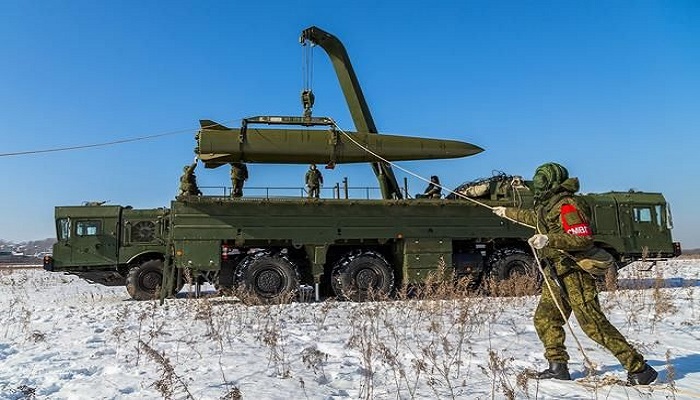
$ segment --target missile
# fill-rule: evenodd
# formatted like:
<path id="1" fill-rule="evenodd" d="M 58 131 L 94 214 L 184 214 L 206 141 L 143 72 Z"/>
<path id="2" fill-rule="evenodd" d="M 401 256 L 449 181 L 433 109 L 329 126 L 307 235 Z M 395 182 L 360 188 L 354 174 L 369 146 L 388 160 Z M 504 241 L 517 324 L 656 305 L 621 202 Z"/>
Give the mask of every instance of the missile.
<path id="1" fill-rule="evenodd" d="M 254 128 L 250 127 L 230 128 L 209 120 L 200 121 L 201 128 L 197 135 L 197 145 L 195 152 L 206 168 L 215 168 L 221 165 L 233 162 L 289 164 L 336 164 L 380 161 L 375 154 L 387 161 L 401 161 L 457 158 L 479 154 L 483 149 L 475 145 L 461 141 L 361 132 L 341 132 L 331 128 L 324 130 L 305 127 L 289 129 Z"/>

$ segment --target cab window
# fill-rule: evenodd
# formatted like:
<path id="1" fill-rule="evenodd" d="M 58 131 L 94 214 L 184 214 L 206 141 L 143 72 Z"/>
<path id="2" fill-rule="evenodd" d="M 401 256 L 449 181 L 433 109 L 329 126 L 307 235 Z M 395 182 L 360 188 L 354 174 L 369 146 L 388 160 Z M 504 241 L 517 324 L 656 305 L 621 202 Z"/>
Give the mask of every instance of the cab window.
<path id="1" fill-rule="evenodd" d="M 658 226 L 662 226 L 664 225 L 663 216 L 664 216 L 662 207 L 661 205 L 657 205 L 656 204 L 655 209 L 656 222 Z"/>
<path id="2" fill-rule="evenodd" d="M 76 235 L 81 236 L 94 236 L 99 234 L 101 226 L 100 221 L 78 221 L 76 224 Z"/>
<path id="3" fill-rule="evenodd" d="M 70 219 L 66 218 L 60 218 L 57 222 L 57 226 L 58 240 L 66 240 L 70 238 L 70 231 L 71 233 L 70 224 Z"/>
<path id="4" fill-rule="evenodd" d="M 666 226 L 669 230 L 673 228 L 673 221 L 671 209 L 670 204 L 667 204 L 664 208 L 664 214 L 665 218 Z"/>
<path id="5" fill-rule="evenodd" d="M 646 223 L 651 225 L 655 225 L 661 227 L 662 223 L 661 219 L 662 217 L 661 208 L 660 204 L 655 206 L 641 207 L 634 207 L 634 218 L 635 222 L 640 223 Z"/>
<path id="6" fill-rule="evenodd" d="M 634 208 L 635 223 L 636 222 L 648 223 L 652 222 L 652 216 L 651 209 L 649 208 Z"/>

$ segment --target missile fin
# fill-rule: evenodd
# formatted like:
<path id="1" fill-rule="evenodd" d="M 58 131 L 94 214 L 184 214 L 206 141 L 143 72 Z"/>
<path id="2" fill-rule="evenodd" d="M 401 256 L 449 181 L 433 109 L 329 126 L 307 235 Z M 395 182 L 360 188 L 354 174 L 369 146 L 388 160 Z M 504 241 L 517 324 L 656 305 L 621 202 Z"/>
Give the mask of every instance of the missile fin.
<path id="1" fill-rule="evenodd" d="M 228 128 L 216 122 L 209 120 L 200 120 L 200 127 L 204 129 L 217 130 L 230 130 L 230 128 Z"/>

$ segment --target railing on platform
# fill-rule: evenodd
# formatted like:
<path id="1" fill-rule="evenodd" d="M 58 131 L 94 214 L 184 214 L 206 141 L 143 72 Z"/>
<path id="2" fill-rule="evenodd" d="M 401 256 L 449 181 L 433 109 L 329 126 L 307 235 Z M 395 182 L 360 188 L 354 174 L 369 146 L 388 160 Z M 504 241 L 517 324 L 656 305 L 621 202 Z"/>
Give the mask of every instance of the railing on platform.
<path id="1" fill-rule="evenodd" d="M 320 198 L 345 199 L 353 198 L 366 199 L 381 199 L 381 190 L 377 187 L 341 187 L 339 184 L 331 187 L 321 187 L 320 192 Z M 304 187 L 249 187 L 245 186 L 243 192 L 245 197 L 267 198 L 278 197 L 287 197 L 308 198 L 308 190 Z M 232 186 L 201 186 L 200 189 L 204 195 L 222 196 L 227 197 L 231 196 L 232 190 Z"/>
<path id="2" fill-rule="evenodd" d="M 337 183 L 333 186 L 320 188 L 320 198 L 345 199 L 382 199 L 381 191 L 379 187 L 356 186 L 349 186 L 347 177 L 341 183 Z M 300 187 L 296 186 L 288 187 L 254 187 L 244 186 L 243 190 L 244 196 L 249 197 L 263 198 L 282 197 L 292 197 L 305 198 L 309 196 L 306 187 Z M 199 188 L 205 195 L 222 196 L 227 197 L 231 196 L 232 190 L 232 186 L 203 186 Z M 404 177 L 404 186 L 402 190 L 404 198 L 412 198 L 408 193 L 408 186 L 407 179 Z"/>

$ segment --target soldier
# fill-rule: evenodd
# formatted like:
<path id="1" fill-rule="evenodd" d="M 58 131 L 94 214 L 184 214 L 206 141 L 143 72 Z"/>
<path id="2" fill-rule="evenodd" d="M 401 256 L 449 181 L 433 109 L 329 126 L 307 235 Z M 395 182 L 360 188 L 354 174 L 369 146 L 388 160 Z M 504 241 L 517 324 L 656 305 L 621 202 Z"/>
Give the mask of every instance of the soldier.
<path id="1" fill-rule="evenodd" d="M 428 186 L 425 190 L 423 194 L 416 195 L 416 198 L 435 198 L 439 199 L 441 196 L 441 187 L 440 182 L 438 176 L 434 175 L 430 177 L 430 182 Z"/>
<path id="2" fill-rule="evenodd" d="M 305 183 L 308 189 L 308 198 L 319 198 L 320 194 L 320 187 L 323 183 L 323 177 L 320 171 L 317 169 L 315 164 L 310 164 L 309 170 L 305 173 Z"/>
<path id="3" fill-rule="evenodd" d="M 201 195 L 202 193 L 197 185 L 196 178 L 194 171 L 197 165 L 196 161 L 194 164 L 183 166 L 183 173 L 180 179 L 179 196 L 186 195 Z"/>
<path id="4" fill-rule="evenodd" d="M 231 168 L 232 194 L 231 192 L 232 197 L 240 197 L 243 195 L 243 191 L 242 191 L 244 183 L 248 178 L 248 171 L 247 167 L 244 163 L 238 162 L 234 162 L 230 164 Z"/>
<path id="5" fill-rule="evenodd" d="M 550 293 L 545 284 L 534 318 L 536 331 L 545 348 L 544 356 L 549 361 L 549 367 L 536 375 L 539 379 L 571 380 L 567 364 L 569 357 L 565 347 L 565 332 L 563 327 L 573 311 L 583 331 L 593 340 L 610 351 L 621 363 L 628 372 L 627 380 L 630 385 L 648 384 L 654 381 L 658 374 L 644 359 L 642 355 L 628 343 L 621 333 L 611 324 L 603 313 L 599 303 L 595 277 L 580 268 L 571 255 L 593 248 L 593 238 L 589 223 L 588 211 L 574 194 L 579 190 L 578 178 L 569 178 L 567 170 L 559 164 L 547 163 L 537 168 L 533 179 L 534 199 L 534 211 L 507 207 L 494 207 L 493 212 L 499 216 L 506 217 L 535 226 L 538 232 L 527 241 L 537 252 L 538 256 L 547 267 L 545 277 L 554 293 Z M 566 318 L 561 314 L 554 301 L 560 305 Z"/>

